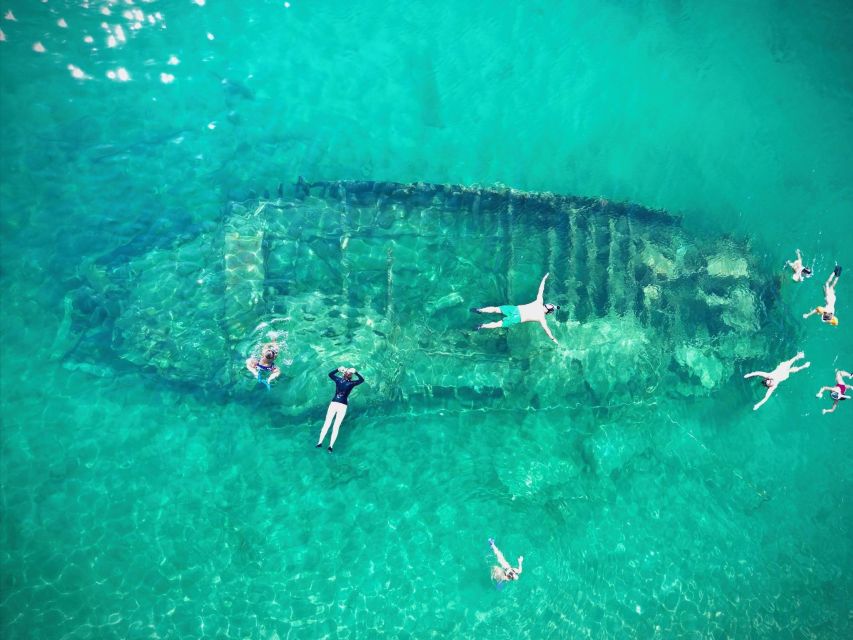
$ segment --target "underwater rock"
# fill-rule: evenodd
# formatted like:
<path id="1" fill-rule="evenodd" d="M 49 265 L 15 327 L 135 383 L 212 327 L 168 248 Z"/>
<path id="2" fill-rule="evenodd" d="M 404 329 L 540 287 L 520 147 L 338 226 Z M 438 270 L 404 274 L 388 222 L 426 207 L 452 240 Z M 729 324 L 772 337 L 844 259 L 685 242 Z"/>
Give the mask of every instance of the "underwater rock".
<path id="1" fill-rule="evenodd" d="M 707 263 L 707 271 L 709 275 L 719 277 L 729 277 L 740 278 L 748 276 L 748 262 L 744 257 L 736 256 L 724 253 L 720 253 L 709 257 Z"/>
<path id="2" fill-rule="evenodd" d="M 700 292 L 699 296 L 710 308 L 715 309 L 725 324 L 734 329 L 745 331 L 758 331 L 758 305 L 755 295 L 745 287 L 737 286 L 730 290 L 728 296 L 722 296 Z"/>
<path id="3" fill-rule="evenodd" d="M 676 275 L 676 267 L 675 263 L 672 259 L 665 257 L 660 249 L 648 243 L 640 256 L 644 264 L 650 268 L 656 275 L 663 276 L 667 278 L 674 278 Z"/>
<path id="4" fill-rule="evenodd" d="M 359 182 L 309 182 L 300 176 L 290 197 L 280 187 L 278 200 L 229 203 L 220 224 L 124 262 L 103 265 L 97 277 L 110 302 L 103 323 L 113 342 L 92 358 L 118 359 L 172 381 L 241 394 L 255 386 L 242 363 L 262 341 L 286 332 L 288 362 L 274 390 L 282 412 L 293 415 L 315 408 L 328 391 L 325 372 L 341 363 L 359 368 L 369 381 L 358 394 L 365 405 L 398 409 L 401 403 L 428 403 L 438 410 L 495 406 L 524 409 L 588 403 L 611 406 L 650 401 L 659 393 L 703 394 L 729 380 L 738 362 L 770 352 L 778 340 L 759 331 L 775 298 L 758 294 L 773 283 L 738 239 L 688 236 L 673 216 L 635 205 L 546 193 L 425 183 Z M 550 272 L 545 297 L 564 307 L 548 321 L 560 344 L 555 347 L 537 324 L 527 323 L 508 329 L 472 332 L 485 318 L 471 314 L 468 307 L 530 302 L 545 272 Z M 58 331 L 58 344 L 73 342 L 76 310 Z M 263 325 L 278 328 L 261 335 Z"/>
<path id="5" fill-rule="evenodd" d="M 675 358 L 678 363 L 683 366 L 694 376 L 698 378 L 703 387 L 707 389 L 712 389 L 718 385 L 722 379 L 724 371 L 723 365 L 717 358 L 712 355 L 707 355 L 698 348 L 687 344 L 677 346 L 675 353 Z"/>

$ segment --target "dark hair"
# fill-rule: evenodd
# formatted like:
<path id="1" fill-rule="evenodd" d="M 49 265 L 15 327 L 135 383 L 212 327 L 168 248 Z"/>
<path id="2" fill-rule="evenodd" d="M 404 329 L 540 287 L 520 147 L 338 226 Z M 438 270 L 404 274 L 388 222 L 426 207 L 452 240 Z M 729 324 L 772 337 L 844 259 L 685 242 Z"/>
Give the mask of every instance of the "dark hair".
<path id="1" fill-rule="evenodd" d="M 808 267 L 804 267 L 802 270 L 802 274 L 809 276 L 812 275 L 812 269 Z"/>
<path id="2" fill-rule="evenodd" d="M 768 388 L 772 386 L 772 379 L 770 378 L 764 378 L 762 382 L 763 385 Z"/>

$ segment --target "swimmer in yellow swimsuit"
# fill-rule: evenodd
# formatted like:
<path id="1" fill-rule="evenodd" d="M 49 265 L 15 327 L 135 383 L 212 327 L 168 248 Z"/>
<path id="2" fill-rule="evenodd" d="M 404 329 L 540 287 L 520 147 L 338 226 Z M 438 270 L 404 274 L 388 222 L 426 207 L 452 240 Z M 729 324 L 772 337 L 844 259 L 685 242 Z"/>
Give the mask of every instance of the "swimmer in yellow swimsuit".
<path id="1" fill-rule="evenodd" d="M 550 274 L 546 273 L 540 284 L 536 300 L 523 305 L 508 305 L 471 308 L 475 313 L 499 313 L 505 316 L 502 320 L 479 325 L 476 330 L 507 327 L 524 322 L 538 322 L 542 327 L 548 336 L 554 343 L 559 344 L 552 334 L 546 322 L 546 315 L 550 314 L 560 307 L 550 303 L 544 303 L 543 296 L 545 283 Z"/>

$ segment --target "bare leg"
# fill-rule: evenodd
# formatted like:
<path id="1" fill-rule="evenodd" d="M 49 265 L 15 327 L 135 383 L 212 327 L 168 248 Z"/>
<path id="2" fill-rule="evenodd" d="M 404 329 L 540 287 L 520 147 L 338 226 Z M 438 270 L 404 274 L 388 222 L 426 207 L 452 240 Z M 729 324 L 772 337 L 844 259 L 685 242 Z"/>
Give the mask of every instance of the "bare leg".
<path id="1" fill-rule="evenodd" d="M 790 369 L 790 373 L 795 373 L 810 366 L 810 362 L 808 362 L 803 365 L 798 367 L 794 367 Z"/>
<path id="2" fill-rule="evenodd" d="M 744 378 L 747 379 L 753 377 L 759 376 L 764 378 L 768 378 L 771 377 L 771 374 L 767 372 L 759 371 L 755 371 L 744 375 Z"/>
<path id="3" fill-rule="evenodd" d="M 499 328 L 503 326 L 502 324 L 502 320 L 499 321 L 497 321 L 483 324 L 478 328 L 485 329 L 490 329 Z"/>
<path id="4" fill-rule="evenodd" d="M 476 310 L 479 312 L 482 313 L 502 313 L 499 307 L 491 306 L 485 306 L 487 307 L 482 307 Z"/>
<path id="5" fill-rule="evenodd" d="M 799 359 L 804 358 L 804 351 L 803 353 L 802 351 L 798 353 L 791 359 L 782 364 L 786 364 L 790 367 Z"/>
<path id="6" fill-rule="evenodd" d="M 836 384 L 844 384 L 843 378 L 849 378 L 853 377 L 849 372 L 838 370 L 836 373 Z"/>

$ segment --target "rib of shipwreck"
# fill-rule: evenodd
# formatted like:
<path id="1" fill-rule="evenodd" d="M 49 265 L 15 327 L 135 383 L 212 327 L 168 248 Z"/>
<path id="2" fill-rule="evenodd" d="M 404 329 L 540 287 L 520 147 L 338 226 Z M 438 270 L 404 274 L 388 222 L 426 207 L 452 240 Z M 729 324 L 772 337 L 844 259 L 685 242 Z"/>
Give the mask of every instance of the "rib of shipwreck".
<path id="1" fill-rule="evenodd" d="M 509 407 L 532 407 L 620 397 L 637 401 L 663 393 L 704 394 L 730 379 L 740 361 L 766 354 L 779 337 L 759 331 L 775 298 L 775 278 L 761 273 L 745 242 L 727 237 L 691 237 L 667 213 L 603 200 L 504 189 L 376 182 L 300 182 L 293 196 L 229 204 L 220 225 L 195 237 L 94 271 L 86 284 L 66 298 L 66 317 L 56 341 L 72 363 L 85 353 L 92 363 L 121 361 L 173 381 L 231 391 L 252 390 L 253 381 L 242 363 L 258 344 L 276 334 L 283 343 L 284 373 L 274 391 L 284 410 L 299 414 L 328 395 L 326 372 L 341 363 L 358 367 L 368 379 L 359 402 L 379 404 L 427 401 L 444 408 L 500 403 Z M 536 324 L 524 324 L 508 330 L 471 331 L 484 318 L 470 313 L 469 307 L 530 302 L 544 273 L 550 272 L 545 298 L 563 307 L 549 322 L 561 345 L 552 344 Z"/>

